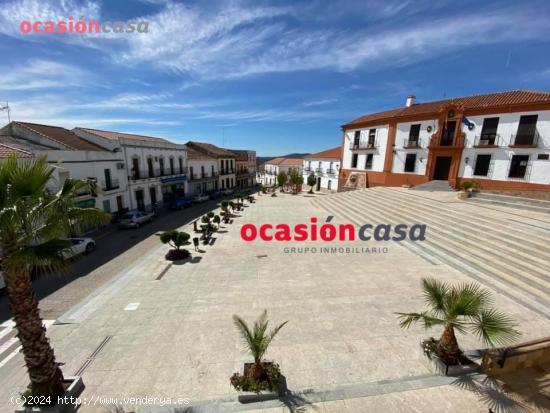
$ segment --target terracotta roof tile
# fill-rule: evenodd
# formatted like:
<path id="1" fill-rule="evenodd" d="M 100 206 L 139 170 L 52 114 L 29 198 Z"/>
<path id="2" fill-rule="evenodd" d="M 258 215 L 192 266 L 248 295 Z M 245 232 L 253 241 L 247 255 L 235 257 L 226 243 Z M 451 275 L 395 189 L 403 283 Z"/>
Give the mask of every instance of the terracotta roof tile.
<path id="1" fill-rule="evenodd" d="M 303 164 L 303 159 L 292 159 L 286 158 L 288 159 L 284 159 L 281 163 L 278 164 L 281 166 L 302 166 Z"/>
<path id="2" fill-rule="evenodd" d="M 63 145 L 69 150 L 105 151 L 105 149 L 93 143 L 87 141 L 81 138 L 71 131 L 61 127 L 24 122 L 13 122 L 36 133 Z"/>
<path id="3" fill-rule="evenodd" d="M 311 154 L 304 157 L 306 159 L 319 159 L 323 158 L 332 159 L 341 159 L 342 149 L 341 147 L 336 147 L 331 149 L 330 149 L 316 153 Z"/>
<path id="4" fill-rule="evenodd" d="M 217 157 L 236 157 L 233 153 L 229 151 L 216 146 L 216 145 L 200 142 L 190 141 L 185 145 L 190 146 L 197 150 L 210 155 Z"/>
<path id="5" fill-rule="evenodd" d="M 355 125 L 376 121 L 386 121 L 397 118 L 409 116 L 419 116 L 437 114 L 441 106 L 446 104 L 453 103 L 464 106 L 465 111 L 489 108 L 510 107 L 508 106 L 538 103 L 546 103 L 550 104 L 550 92 L 545 92 L 522 90 L 516 90 L 486 94 L 469 96 L 415 104 L 409 107 L 402 107 L 394 109 L 362 116 L 350 122 L 343 125 L 343 128 L 351 128 Z"/>
<path id="6" fill-rule="evenodd" d="M 8 146 L 4 144 L 0 143 L 0 158 L 7 158 L 14 155 L 19 158 L 31 158 L 33 157 L 32 153 L 25 151 L 21 149 Z"/>
<path id="7" fill-rule="evenodd" d="M 189 160 L 190 160 L 211 159 L 209 160 L 216 159 L 204 153 L 200 152 L 196 150 L 191 147 L 188 146 L 186 147 L 187 151 L 187 156 Z"/>
<path id="8" fill-rule="evenodd" d="M 285 160 L 285 158 L 277 157 L 265 162 L 264 164 L 274 165 L 278 165 Z"/>

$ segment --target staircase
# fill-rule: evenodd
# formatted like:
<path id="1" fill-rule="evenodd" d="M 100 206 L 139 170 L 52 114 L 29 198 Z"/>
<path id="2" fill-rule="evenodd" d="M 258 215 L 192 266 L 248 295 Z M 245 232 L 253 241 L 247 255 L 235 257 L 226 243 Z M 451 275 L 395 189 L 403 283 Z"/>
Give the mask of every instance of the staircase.
<path id="1" fill-rule="evenodd" d="M 449 184 L 447 180 L 431 180 L 433 181 L 426 182 L 426 183 L 415 186 L 411 189 L 415 190 L 432 191 L 449 191 L 447 192 L 454 191 L 454 190 Z"/>
<path id="2" fill-rule="evenodd" d="M 398 243 L 435 264 L 444 263 L 507 296 L 547 318 L 550 313 L 550 246 L 549 240 L 550 227 L 532 228 L 528 225 L 520 225 L 512 220 L 490 217 L 480 208 L 473 208 L 461 202 L 441 202 L 411 191 L 396 188 L 376 187 L 369 189 L 341 193 L 313 200 L 313 204 L 340 218 L 360 226 L 366 223 L 409 224 L 422 223 L 427 225 L 426 240 L 422 242 L 404 241 Z"/>
<path id="3" fill-rule="evenodd" d="M 482 205 L 491 205 L 502 206 L 519 209 L 546 213 L 550 214 L 550 201 L 547 201 L 535 199 L 504 195 L 480 192 L 474 192 L 473 197 L 468 199 L 467 201 Z"/>

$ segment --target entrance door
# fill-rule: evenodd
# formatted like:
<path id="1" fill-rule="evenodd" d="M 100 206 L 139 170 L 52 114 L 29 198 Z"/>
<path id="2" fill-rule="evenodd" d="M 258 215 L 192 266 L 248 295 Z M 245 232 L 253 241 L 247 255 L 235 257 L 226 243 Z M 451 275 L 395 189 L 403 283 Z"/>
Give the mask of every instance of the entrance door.
<path id="1" fill-rule="evenodd" d="M 319 191 L 321 186 L 321 177 L 317 177 L 317 181 L 316 190 Z"/>
<path id="2" fill-rule="evenodd" d="M 438 156 L 436 159 L 433 180 L 448 180 L 452 157 L 442 156 Z"/>
<path id="3" fill-rule="evenodd" d="M 144 196 L 143 190 L 136 190 L 135 193 L 136 201 L 137 205 L 137 209 L 141 211 L 145 211 Z"/>
<path id="4" fill-rule="evenodd" d="M 116 198 L 117 206 L 117 211 L 121 211 L 124 207 L 123 204 L 123 200 L 122 195 L 118 195 Z"/>
<path id="5" fill-rule="evenodd" d="M 150 194 L 151 204 L 152 205 L 156 204 L 157 200 L 156 187 L 150 187 L 149 190 Z"/>
<path id="6" fill-rule="evenodd" d="M 327 189 L 329 190 L 333 189 L 331 187 L 332 183 L 331 179 L 330 181 L 329 179 L 328 182 Z"/>

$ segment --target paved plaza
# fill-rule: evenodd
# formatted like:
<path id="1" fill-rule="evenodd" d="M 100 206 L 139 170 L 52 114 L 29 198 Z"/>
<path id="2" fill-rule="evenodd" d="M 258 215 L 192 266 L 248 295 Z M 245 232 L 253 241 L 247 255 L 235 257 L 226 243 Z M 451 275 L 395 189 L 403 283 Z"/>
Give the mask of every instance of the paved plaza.
<path id="1" fill-rule="evenodd" d="M 311 200 L 334 195 L 284 194 L 274 197 L 264 195 L 216 234 L 214 243 L 193 254 L 192 260 L 180 265 L 169 265 L 163 258 L 169 247 L 149 241 L 150 248 L 104 285 L 62 316 L 47 330 L 65 375 L 81 373 L 86 387 L 82 397 L 88 401 L 80 409 L 81 413 L 105 412 L 104 399 L 144 396 L 187 400 L 204 411 L 252 411 L 265 412 L 302 411 L 337 412 L 387 411 L 396 412 L 487 412 L 487 408 L 472 394 L 457 388 L 449 378 L 433 375 L 420 352 L 419 343 L 422 338 L 440 335 L 439 329 L 427 332 L 418 326 L 404 332 L 399 327 L 395 311 L 421 311 L 423 304 L 420 289 L 420 278 L 431 277 L 454 282 L 471 281 L 469 276 L 448 265 L 431 261 L 396 242 L 385 243 L 387 253 L 379 251 L 381 243 L 376 241 L 334 242 L 329 245 L 359 248 L 350 253 L 318 253 L 321 242 L 290 243 L 257 241 L 246 243 L 240 239 L 239 230 L 243 223 L 306 224 L 313 215 L 323 222 L 328 214 Z M 238 314 L 246 320 L 254 320 L 265 308 L 274 324 L 289 320 L 271 346 L 266 358 L 277 361 L 296 399 L 285 404 L 277 401 L 242 406 L 236 401 L 237 393 L 230 387 L 229 377 L 251 358 L 243 351 L 241 341 L 232 322 L 232 314 Z M 523 341 L 550 335 L 550 320 L 507 295 L 495 294 L 496 306 L 516 318 Z M 0 367 L 0 411 L 10 411 L 9 398 L 23 390 L 27 382 L 22 356 L 18 354 Z M 471 336 L 458 336 L 464 350 L 484 347 Z M 284 247 L 317 248 L 317 253 L 286 253 Z M 137 411 L 175 411 L 161 406 L 152 408 L 140 407 Z M 333 223 L 349 222 L 336 214 Z M 509 212 L 492 210 L 492 216 Z M 188 224 L 182 229 L 193 232 Z M 460 208 L 457 202 L 448 208 Z"/>

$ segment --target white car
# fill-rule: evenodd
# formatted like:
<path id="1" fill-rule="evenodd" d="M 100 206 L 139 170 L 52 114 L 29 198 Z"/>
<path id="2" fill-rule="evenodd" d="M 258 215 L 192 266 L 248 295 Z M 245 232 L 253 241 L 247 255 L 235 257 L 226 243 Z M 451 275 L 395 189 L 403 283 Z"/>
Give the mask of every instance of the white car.
<path id="1" fill-rule="evenodd" d="M 67 240 L 71 242 L 72 246 L 68 248 L 63 252 L 63 256 L 67 259 L 69 259 L 82 254 L 86 253 L 90 253 L 95 250 L 96 245 L 95 241 L 91 238 L 70 238 Z"/>
<path id="2" fill-rule="evenodd" d="M 193 198 L 193 202 L 198 203 L 200 203 L 205 202 L 209 200 L 209 196 L 205 194 L 200 194 L 198 195 L 197 195 Z"/>
<path id="3" fill-rule="evenodd" d="M 126 213 L 120 218 L 119 223 L 120 228 L 137 228 L 141 225 L 148 222 L 152 221 L 153 217 L 154 217 L 154 213 L 150 213 L 139 211 L 131 211 Z"/>

